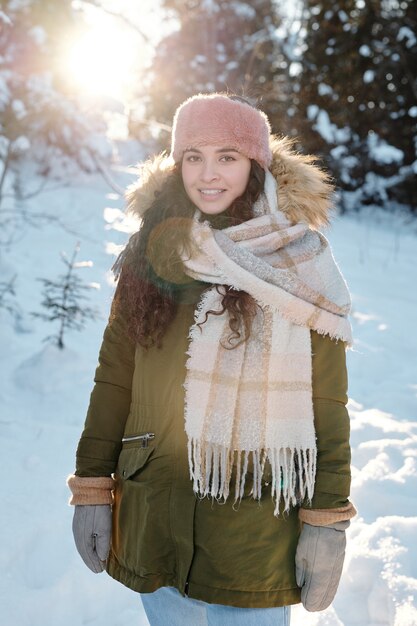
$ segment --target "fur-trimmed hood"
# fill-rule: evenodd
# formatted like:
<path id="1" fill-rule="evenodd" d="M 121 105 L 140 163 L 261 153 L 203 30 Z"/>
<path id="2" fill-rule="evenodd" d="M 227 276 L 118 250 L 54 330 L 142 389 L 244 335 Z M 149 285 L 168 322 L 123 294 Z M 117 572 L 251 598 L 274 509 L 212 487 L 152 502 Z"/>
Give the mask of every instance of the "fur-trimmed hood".
<path id="1" fill-rule="evenodd" d="M 328 175 L 315 164 L 315 157 L 297 153 L 293 148 L 293 143 L 291 139 L 271 136 L 271 148 L 273 155 L 273 159 L 270 170 L 277 182 L 278 190 L 278 206 L 292 223 L 306 222 L 313 228 L 318 228 L 328 224 L 331 207 L 333 188 Z M 142 216 L 151 205 L 155 197 L 155 193 L 161 189 L 168 175 L 172 172 L 173 161 L 163 153 L 141 165 L 139 179 L 127 189 L 126 195 L 127 203 L 127 211 L 138 217 Z"/>

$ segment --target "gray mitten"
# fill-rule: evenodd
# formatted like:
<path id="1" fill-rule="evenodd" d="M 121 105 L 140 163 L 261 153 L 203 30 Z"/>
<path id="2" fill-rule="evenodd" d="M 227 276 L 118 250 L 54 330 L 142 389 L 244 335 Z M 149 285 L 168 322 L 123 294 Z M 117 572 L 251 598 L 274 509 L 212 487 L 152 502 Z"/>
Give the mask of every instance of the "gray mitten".
<path id="1" fill-rule="evenodd" d="M 346 543 L 345 529 L 349 526 L 350 521 L 343 521 L 327 526 L 314 526 L 304 523 L 300 536 L 296 552 L 296 578 L 297 584 L 301 589 L 301 598 L 304 608 L 308 611 L 321 611 L 327 608 L 333 600 L 337 590 L 343 567 Z"/>
<path id="2" fill-rule="evenodd" d="M 111 506 L 107 504 L 103 505 L 76 505 L 75 508 L 72 527 L 75 542 L 77 549 L 85 564 L 95 573 L 99 573 L 104 570 L 110 547 L 112 520 Z"/>

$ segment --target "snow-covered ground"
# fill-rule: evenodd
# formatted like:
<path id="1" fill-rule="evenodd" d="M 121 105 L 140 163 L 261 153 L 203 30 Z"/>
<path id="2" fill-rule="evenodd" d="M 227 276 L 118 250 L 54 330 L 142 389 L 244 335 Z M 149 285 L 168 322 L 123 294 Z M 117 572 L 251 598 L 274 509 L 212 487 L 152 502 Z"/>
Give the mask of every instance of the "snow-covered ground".
<path id="1" fill-rule="evenodd" d="M 127 240 L 120 214 L 124 202 L 101 179 L 92 177 L 65 188 L 33 198 L 29 208 L 54 213 L 67 224 L 67 231 L 52 223 L 38 229 L 28 228 L 10 249 L 0 248 L 0 267 L 2 280 L 17 274 L 16 288 L 23 314 L 18 324 L 4 311 L 0 313 L 1 331 L 0 374 L 1 382 L 0 452 L 3 464 L 0 565 L 0 619 L 3 626 L 147 626 L 139 596 L 103 574 L 97 577 L 85 567 L 74 548 L 71 530 L 72 510 L 67 504 L 66 476 L 73 471 L 75 450 L 84 419 L 97 355 L 112 295 L 110 272 L 116 247 Z M 417 307 L 416 273 L 417 259 L 417 235 L 399 220 L 364 213 L 354 217 L 338 217 L 327 234 L 353 294 L 354 349 L 349 352 L 353 463 L 352 498 L 359 511 L 348 532 L 348 550 L 343 578 L 336 600 L 326 612 L 308 615 L 300 606 L 293 608 L 291 626 L 417 626 L 417 334 L 415 330 Z M 92 260 L 95 265 L 78 269 L 84 281 L 100 283 L 101 289 L 91 291 L 89 304 L 100 308 L 101 320 L 89 322 L 83 332 L 68 334 L 64 352 L 41 342 L 52 328 L 28 313 L 40 310 L 40 277 L 54 279 L 65 270 L 58 256 L 63 249 L 70 255 L 77 241 L 82 242 L 78 260 Z M 114 174 L 122 186 L 133 177 L 121 168 Z"/>

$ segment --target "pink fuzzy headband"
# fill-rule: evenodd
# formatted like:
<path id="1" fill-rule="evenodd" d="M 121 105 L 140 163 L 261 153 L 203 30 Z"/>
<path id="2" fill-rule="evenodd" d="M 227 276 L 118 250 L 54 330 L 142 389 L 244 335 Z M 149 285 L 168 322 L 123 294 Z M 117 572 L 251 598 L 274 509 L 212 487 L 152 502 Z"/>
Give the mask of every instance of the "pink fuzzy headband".
<path id="1" fill-rule="evenodd" d="M 233 100 L 224 95 L 214 94 L 208 95 L 200 94 L 190 98 L 180 105 L 175 114 L 172 135 L 171 155 L 175 162 L 179 162 L 185 150 L 210 144 L 233 148 L 249 158 L 257 161 L 267 171 L 272 159 L 272 155 L 269 145 L 270 126 L 267 116 L 262 112 L 245 103 Z"/>

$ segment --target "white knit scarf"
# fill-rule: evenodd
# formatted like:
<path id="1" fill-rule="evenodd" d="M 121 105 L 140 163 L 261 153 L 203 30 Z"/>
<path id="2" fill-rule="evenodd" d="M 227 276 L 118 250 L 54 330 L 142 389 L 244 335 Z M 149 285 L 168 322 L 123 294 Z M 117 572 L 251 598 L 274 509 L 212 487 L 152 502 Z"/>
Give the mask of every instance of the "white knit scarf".
<path id="1" fill-rule="evenodd" d="M 217 231 L 206 222 L 193 221 L 192 234 L 195 249 L 191 256 L 181 255 L 188 275 L 215 285 L 204 293 L 197 309 L 190 335 L 185 385 L 185 428 L 188 438 L 190 474 L 196 494 L 227 501 L 231 482 L 235 484 L 233 501 L 238 502 L 245 493 L 245 483 L 251 473 L 251 496 L 260 499 L 265 469 L 269 463 L 272 475 L 271 494 L 275 502 L 274 515 L 313 496 L 316 466 L 316 448 L 312 396 L 312 366 L 310 329 L 351 344 L 351 330 L 347 316 L 350 309 L 350 298 L 346 284 L 336 265 L 327 241 L 322 234 L 301 223 L 292 225 L 276 205 L 276 184 L 271 174 L 267 173 L 264 193 L 254 207 L 256 217 L 240 225 Z M 227 285 L 250 294 L 260 306 L 252 323 L 250 338 L 231 349 L 228 339 L 231 333 L 227 311 L 219 315 L 206 315 L 208 311 L 221 311 L 222 289 L 217 285 Z"/>

